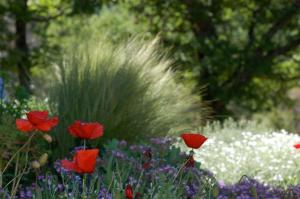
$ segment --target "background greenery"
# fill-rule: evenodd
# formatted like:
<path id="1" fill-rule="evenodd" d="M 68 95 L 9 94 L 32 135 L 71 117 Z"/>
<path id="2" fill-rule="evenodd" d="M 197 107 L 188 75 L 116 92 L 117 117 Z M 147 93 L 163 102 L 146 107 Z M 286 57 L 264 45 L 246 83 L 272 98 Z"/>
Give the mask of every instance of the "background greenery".
<path id="1" fill-rule="evenodd" d="M 176 74 L 176 81 L 192 90 L 195 95 L 202 95 L 197 103 L 207 102 L 211 108 L 211 113 L 205 117 L 222 120 L 230 116 L 236 119 L 246 118 L 257 120 L 263 120 L 276 128 L 284 128 L 298 133 L 300 128 L 297 122 L 299 115 L 297 108 L 299 99 L 297 92 L 290 95 L 290 91 L 298 88 L 299 75 L 300 16 L 299 1 L 295 0 L 286 1 L 246 0 L 248 1 L 216 0 L 212 1 L 198 0 L 183 1 L 175 0 L 162 1 L 126 0 L 120 1 L 98 0 L 37 1 L 27 0 L 16 1 L 0 0 L 0 44 L 1 48 L 0 57 L 1 76 L 5 79 L 7 90 L 11 99 L 17 98 L 22 100 L 33 94 L 43 98 L 48 97 L 48 90 L 54 80 L 59 74 L 57 67 L 68 54 L 80 44 L 102 40 L 113 45 L 121 43 L 133 37 L 147 42 L 158 36 L 160 45 L 169 51 L 169 57 L 175 64 L 169 66 Z"/>

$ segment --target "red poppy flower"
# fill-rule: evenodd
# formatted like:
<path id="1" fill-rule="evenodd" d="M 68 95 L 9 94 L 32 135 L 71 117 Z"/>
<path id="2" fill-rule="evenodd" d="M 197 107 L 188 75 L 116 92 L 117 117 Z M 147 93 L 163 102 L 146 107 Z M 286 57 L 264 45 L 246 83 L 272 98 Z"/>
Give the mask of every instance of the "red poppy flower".
<path id="1" fill-rule="evenodd" d="M 26 114 L 28 119 L 17 119 L 16 121 L 16 125 L 17 129 L 23 132 L 30 132 L 36 130 L 42 131 L 45 132 L 50 131 L 52 127 L 56 126 L 58 123 L 58 118 L 56 117 L 52 118 L 48 118 L 48 111 L 32 111 Z"/>
<path id="2" fill-rule="evenodd" d="M 77 150 L 73 158 L 73 161 L 63 160 L 61 162 L 63 167 L 68 170 L 72 170 L 78 173 L 93 173 L 95 168 L 96 161 L 99 151 L 98 149 L 91 149 L 87 150 Z"/>
<path id="3" fill-rule="evenodd" d="M 75 121 L 73 124 L 68 127 L 68 130 L 70 134 L 76 137 L 78 137 L 82 139 L 94 139 L 102 136 L 103 134 L 104 129 L 102 125 L 96 122 L 94 123 L 84 123 L 80 121 Z"/>
<path id="4" fill-rule="evenodd" d="M 299 149 L 300 149 L 300 143 L 297 144 L 296 145 L 295 143 L 294 148 Z"/>
<path id="5" fill-rule="evenodd" d="M 184 141 L 187 146 L 191 148 L 196 149 L 200 148 L 202 145 L 208 138 L 207 138 L 204 136 L 200 134 L 187 133 L 183 133 L 182 135 L 181 133 L 181 137 Z"/>
<path id="6" fill-rule="evenodd" d="M 125 195 L 126 199 L 133 199 L 133 190 L 131 185 L 126 185 L 125 191 Z"/>

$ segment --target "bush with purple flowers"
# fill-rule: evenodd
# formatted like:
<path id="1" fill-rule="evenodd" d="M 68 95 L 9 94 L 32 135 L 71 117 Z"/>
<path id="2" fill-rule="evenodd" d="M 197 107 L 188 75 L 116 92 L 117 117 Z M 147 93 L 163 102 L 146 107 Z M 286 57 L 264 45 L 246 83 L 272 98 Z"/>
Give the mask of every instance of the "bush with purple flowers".
<path id="1" fill-rule="evenodd" d="M 129 145 L 124 141 L 118 141 L 114 140 L 110 142 L 101 149 L 101 154 L 98 158 L 95 172 L 91 174 L 78 174 L 63 168 L 60 161 L 55 161 L 53 167 L 55 168 L 43 174 L 38 175 L 35 183 L 20 186 L 16 198 L 24 199 L 41 198 L 45 199 L 68 198 L 96 198 L 103 199 L 124 198 L 126 184 L 132 187 L 134 198 L 177 198 L 190 199 L 194 198 L 221 199 L 249 199 L 256 198 L 273 199 L 278 198 L 295 199 L 300 198 L 300 187 L 296 186 L 291 186 L 286 189 L 279 187 L 273 187 L 249 178 L 245 176 L 236 184 L 226 185 L 222 182 L 218 182 L 210 171 L 201 169 L 201 165 L 197 162 L 193 165 L 186 164 L 189 154 L 181 153 L 179 149 L 172 146 L 173 140 L 170 138 L 153 138 L 150 143 L 137 145 Z M 5 196 L 5 191 L 1 191 L 3 198 L 10 198 Z M 76 147 L 71 153 L 81 149 L 81 147 Z"/>

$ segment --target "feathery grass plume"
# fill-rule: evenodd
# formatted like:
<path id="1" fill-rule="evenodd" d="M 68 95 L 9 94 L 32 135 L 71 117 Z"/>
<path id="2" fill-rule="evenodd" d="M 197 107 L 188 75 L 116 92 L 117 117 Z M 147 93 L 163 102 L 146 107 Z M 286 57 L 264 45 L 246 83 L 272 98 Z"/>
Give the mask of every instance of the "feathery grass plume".
<path id="1" fill-rule="evenodd" d="M 138 39 L 133 39 L 129 41 L 120 43 L 116 46 L 108 42 L 102 41 L 98 43 L 90 43 L 78 46 L 72 54 L 66 58 L 60 68 L 60 80 L 55 81 L 51 93 L 50 102 L 52 105 L 52 110 L 58 114 L 61 120 L 60 124 L 54 133 L 62 156 L 75 144 L 75 139 L 70 135 L 66 131 L 67 126 L 75 120 L 81 120 L 89 122 L 97 121 L 103 124 L 105 129 L 104 138 L 98 139 L 98 143 L 104 140 L 115 138 L 130 141 L 135 141 L 145 139 L 146 137 L 167 134 L 171 128 L 178 128 L 186 125 L 192 120 L 189 116 L 196 111 L 201 112 L 199 108 L 191 111 L 191 107 L 200 102 L 200 97 L 191 94 L 191 89 L 175 82 L 175 75 L 170 69 L 172 62 L 167 58 L 165 53 L 159 49 L 157 39 L 150 42 L 142 41 Z"/>

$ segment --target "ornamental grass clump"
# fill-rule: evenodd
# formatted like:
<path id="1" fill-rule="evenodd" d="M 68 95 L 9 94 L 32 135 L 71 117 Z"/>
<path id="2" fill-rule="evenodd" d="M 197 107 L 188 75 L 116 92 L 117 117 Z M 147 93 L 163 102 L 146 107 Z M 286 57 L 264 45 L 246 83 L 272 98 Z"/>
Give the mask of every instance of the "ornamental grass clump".
<path id="1" fill-rule="evenodd" d="M 80 118 L 84 118 L 88 121 L 94 121 L 101 122 L 105 127 L 108 133 L 105 134 L 101 140 L 92 141 L 93 146 L 101 146 L 100 142 L 114 138 L 119 139 L 123 139 L 131 142 L 143 140 L 147 137 L 166 134 L 172 128 L 186 127 L 190 120 L 190 113 L 201 112 L 199 108 L 195 108 L 196 101 L 202 101 L 197 97 L 191 94 L 191 89 L 187 88 L 180 84 L 176 83 L 174 73 L 170 70 L 171 62 L 158 47 L 156 40 L 151 42 L 146 43 L 136 40 L 121 43 L 115 46 L 103 41 L 91 44 L 78 46 L 72 56 L 67 56 L 60 67 L 59 79 L 54 83 L 50 100 L 53 112 L 57 113 L 61 119 L 61 125 L 54 133 L 58 143 L 57 147 L 59 156 L 65 156 L 76 142 L 75 138 L 63 132 L 71 122 Z"/>

